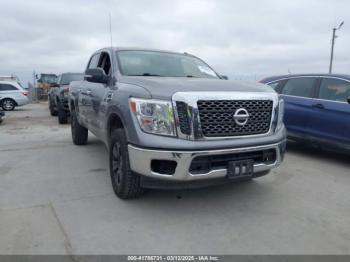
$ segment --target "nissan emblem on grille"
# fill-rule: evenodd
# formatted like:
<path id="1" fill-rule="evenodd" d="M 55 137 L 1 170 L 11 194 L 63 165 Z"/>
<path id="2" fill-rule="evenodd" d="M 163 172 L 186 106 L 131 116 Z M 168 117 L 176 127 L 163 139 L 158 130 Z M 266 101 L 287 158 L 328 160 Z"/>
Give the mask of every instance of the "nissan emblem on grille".
<path id="1" fill-rule="evenodd" d="M 248 121 L 249 117 L 249 114 L 247 110 L 243 108 L 239 108 L 241 109 L 236 110 L 233 116 L 233 118 L 236 124 L 240 126 L 244 126 Z"/>

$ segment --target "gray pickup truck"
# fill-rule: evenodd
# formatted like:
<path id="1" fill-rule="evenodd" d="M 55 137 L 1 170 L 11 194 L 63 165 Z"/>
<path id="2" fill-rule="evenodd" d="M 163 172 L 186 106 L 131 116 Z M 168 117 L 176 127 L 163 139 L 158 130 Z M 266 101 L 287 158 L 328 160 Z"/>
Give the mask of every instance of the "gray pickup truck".
<path id="1" fill-rule="evenodd" d="M 71 131 L 74 144 L 82 145 L 87 143 L 89 130 L 105 143 L 109 152 L 109 166 L 113 189 L 118 197 L 126 199 L 139 196 L 145 188 L 175 188 L 198 187 L 235 181 L 247 180 L 267 174 L 271 169 L 277 167 L 283 159 L 286 142 L 286 132 L 283 122 L 284 103 L 271 87 L 261 84 L 250 84 L 226 80 L 200 59 L 190 54 L 153 50 L 126 48 L 104 48 L 94 53 L 89 60 L 83 81 L 71 82 L 69 90 L 69 105 L 71 113 Z"/>

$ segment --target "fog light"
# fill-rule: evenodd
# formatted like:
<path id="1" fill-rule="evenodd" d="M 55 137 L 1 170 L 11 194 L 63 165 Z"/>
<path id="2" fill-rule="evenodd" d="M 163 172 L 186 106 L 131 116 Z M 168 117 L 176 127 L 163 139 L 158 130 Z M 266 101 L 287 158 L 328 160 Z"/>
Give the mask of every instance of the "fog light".
<path id="1" fill-rule="evenodd" d="M 156 173 L 166 175 L 173 175 L 175 172 L 177 166 L 177 162 L 176 161 L 164 160 L 152 160 L 151 163 L 151 170 Z"/>

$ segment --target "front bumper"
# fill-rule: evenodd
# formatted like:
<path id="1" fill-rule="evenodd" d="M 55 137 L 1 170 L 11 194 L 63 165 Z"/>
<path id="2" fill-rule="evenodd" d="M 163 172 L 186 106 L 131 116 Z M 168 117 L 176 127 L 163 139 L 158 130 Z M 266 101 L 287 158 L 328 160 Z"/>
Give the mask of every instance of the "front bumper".
<path id="1" fill-rule="evenodd" d="M 268 171 L 278 166 L 282 162 L 284 155 L 286 144 L 286 140 L 284 139 L 278 143 L 251 147 L 244 147 L 227 149 L 211 150 L 189 151 L 175 151 L 147 149 L 136 147 L 132 145 L 128 145 L 129 160 L 131 169 L 135 172 L 145 177 L 170 181 L 196 181 L 200 180 L 225 178 L 227 175 L 227 170 L 226 166 L 218 168 L 213 168 L 204 172 L 190 172 L 194 158 L 201 157 L 229 156 L 233 158 L 228 161 L 234 161 L 236 155 L 240 157 L 246 154 L 249 158 L 249 153 L 262 152 L 275 152 L 273 161 L 267 163 L 258 161 L 254 162 L 254 174 L 260 174 Z M 154 161 L 172 163 L 174 170 L 173 172 L 157 172 L 153 165 Z"/>

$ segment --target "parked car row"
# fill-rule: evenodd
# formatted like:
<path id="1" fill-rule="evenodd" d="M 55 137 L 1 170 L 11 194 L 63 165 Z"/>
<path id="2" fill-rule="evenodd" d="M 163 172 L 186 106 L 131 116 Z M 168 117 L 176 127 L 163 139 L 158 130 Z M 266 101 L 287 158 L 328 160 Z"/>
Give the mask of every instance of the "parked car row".
<path id="1" fill-rule="evenodd" d="M 284 120 L 288 133 L 288 138 L 299 141 L 305 141 L 312 144 L 338 150 L 346 151 L 350 152 L 350 75 L 306 74 L 300 75 L 286 75 L 266 78 L 260 81 L 269 85 L 275 89 L 285 101 L 285 115 Z"/>

